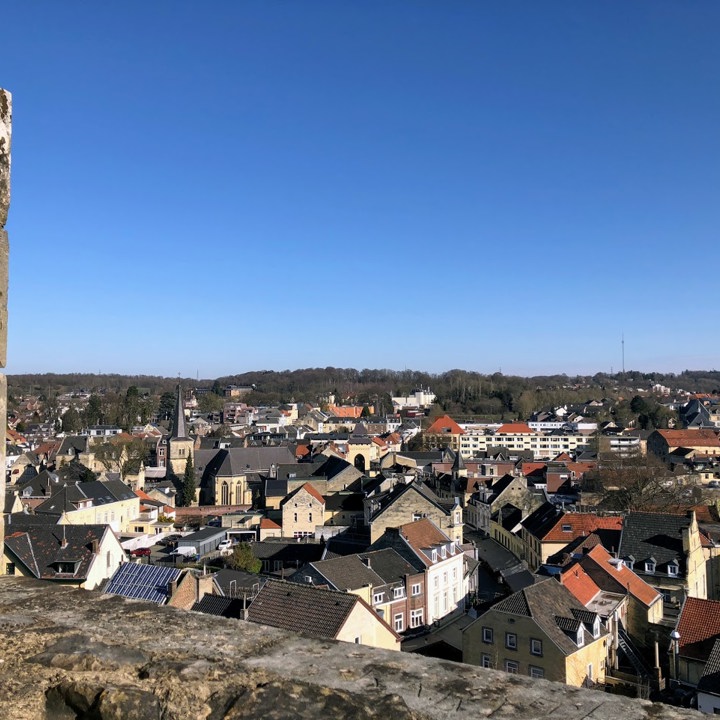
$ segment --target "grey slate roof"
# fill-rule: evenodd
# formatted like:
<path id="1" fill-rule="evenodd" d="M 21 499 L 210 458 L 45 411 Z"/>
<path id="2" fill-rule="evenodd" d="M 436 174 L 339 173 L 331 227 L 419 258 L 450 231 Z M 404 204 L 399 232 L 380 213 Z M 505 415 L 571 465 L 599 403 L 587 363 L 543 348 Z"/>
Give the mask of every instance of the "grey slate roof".
<path id="1" fill-rule="evenodd" d="M 170 437 L 172 439 L 189 439 L 186 428 L 185 417 L 183 406 L 183 402 L 181 385 L 179 383 L 176 390 L 176 399 L 173 414 L 172 430 Z"/>
<path id="2" fill-rule="evenodd" d="M 500 612 L 531 617 L 543 631 L 564 654 L 568 655 L 573 653 L 579 648 L 567 634 L 576 632 L 586 618 L 589 622 L 585 623 L 591 626 L 596 614 L 589 612 L 563 585 L 551 578 L 531 585 L 510 596 L 493 607 L 488 612 Z M 578 613 L 582 614 L 582 619 L 577 618 Z M 482 622 L 482 615 L 477 622 Z"/>
<path id="3" fill-rule="evenodd" d="M 195 612 L 199 612 L 215 616 L 231 618 L 240 618 L 243 612 L 244 604 L 242 599 L 205 594 L 203 598 L 192 606 L 191 610 Z"/>
<path id="4" fill-rule="evenodd" d="M 195 452 L 196 477 L 204 481 L 215 475 L 225 476 L 235 476 L 257 472 L 267 473 L 271 465 L 291 464 L 296 463 L 293 453 L 288 446 L 273 446 L 271 447 L 242 447 L 217 450 L 199 450 Z"/>
<path id="5" fill-rule="evenodd" d="M 310 564 L 318 573 L 324 577 L 333 588 L 343 591 L 355 590 L 367 585 L 374 588 L 385 584 L 384 580 L 357 555 L 348 555 L 348 556 L 318 561 Z"/>
<path id="6" fill-rule="evenodd" d="M 385 583 L 391 583 L 403 581 L 406 574 L 414 574 L 417 572 L 411 564 L 392 548 L 361 553 L 358 556 L 363 560 L 368 560 L 373 571 L 379 575 Z"/>
<path id="7" fill-rule="evenodd" d="M 77 509 L 77 503 L 90 499 L 95 507 L 137 497 L 130 488 L 118 480 L 110 480 L 106 481 L 95 481 L 66 485 L 60 488 L 47 500 L 42 503 L 35 509 L 35 513 L 57 515 Z"/>
<path id="8" fill-rule="evenodd" d="M 93 541 L 100 542 L 108 528 L 104 525 L 29 525 L 21 530 L 8 527 L 8 534 L 5 539 L 5 546 L 34 577 L 41 579 L 79 582 L 84 581 L 96 555 L 93 549 Z M 73 573 L 58 572 L 57 562 L 75 563 Z"/>
<path id="9" fill-rule="evenodd" d="M 686 517 L 661 513 L 630 512 L 624 519 L 620 542 L 619 555 L 622 559 L 633 556 L 636 570 L 643 572 L 645 562 L 653 558 L 656 564 L 656 570 L 666 572 L 668 564 L 674 560 L 678 561 L 681 575 L 685 576 L 686 570 L 685 554 L 683 549 L 682 530 L 690 526 L 690 519 Z"/>
<path id="10" fill-rule="evenodd" d="M 356 595 L 330 590 L 322 589 L 309 585 L 302 585 L 270 580 L 265 585 L 250 606 L 247 619 L 254 622 L 279 628 L 303 633 L 320 638 L 336 638 L 356 604 L 363 602 Z"/>
<path id="11" fill-rule="evenodd" d="M 720 695 L 720 638 L 716 639 L 712 650 L 709 656 L 702 675 L 697 687 L 698 692 L 711 693 L 716 695 Z"/>
<path id="12" fill-rule="evenodd" d="M 246 593 L 251 595 L 258 591 L 262 585 L 266 582 L 266 578 L 261 577 L 255 574 L 234 570 L 224 569 L 217 572 L 214 577 L 214 583 L 222 595 L 229 597 L 241 596 Z"/>

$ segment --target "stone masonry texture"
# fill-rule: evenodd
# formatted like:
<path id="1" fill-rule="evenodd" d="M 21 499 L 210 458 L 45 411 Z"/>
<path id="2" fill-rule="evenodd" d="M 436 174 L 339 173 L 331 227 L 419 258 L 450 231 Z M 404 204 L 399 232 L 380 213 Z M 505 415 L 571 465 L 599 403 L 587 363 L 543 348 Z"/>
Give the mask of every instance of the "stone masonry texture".
<path id="1" fill-rule="evenodd" d="M 248 718 L 277 718 L 463 720 L 482 718 L 523 720 L 546 718 L 572 720 L 668 720 L 703 717 L 696 712 L 429 658 L 331 641 L 325 642 L 241 621 L 215 617 L 57 586 L 26 578 L 0 577 L 0 717 L 16 720 L 60 720 L 80 718 L 87 720 L 238 720 Z"/>
<path id="2" fill-rule="evenodd" d="M 5 226 L 7 221 L 10 201 L 11 133 L 12 125 L 12 105 L 10 93 L 0 88 L 0 368 L 6 368 L 8 306 L 7 302 L 9 257 L 9 241 Z M 7 396 L 6 379 L 4 375 L 0 375 L 0 467 L 5 467 L 5 443 Z M 4 525 L 0 523 L 0 576 L 5 572 L 4 553 Z M 5 472 L 0 474 L 0 497 L 5 498 Z"/>

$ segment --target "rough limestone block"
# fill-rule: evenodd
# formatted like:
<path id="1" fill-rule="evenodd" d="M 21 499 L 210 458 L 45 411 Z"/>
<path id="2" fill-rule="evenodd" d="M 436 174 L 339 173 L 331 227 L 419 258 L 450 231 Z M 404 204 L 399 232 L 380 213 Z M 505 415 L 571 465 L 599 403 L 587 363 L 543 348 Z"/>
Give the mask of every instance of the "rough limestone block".
<path id="1" fill-rule="evenodd" d="M 9 250 L 9 243 L 7 231 L 0 230 L 0 368 L 6 367 L 7 351 L 7 330 L 8 308 L 7 300 L 8 286 Z"/>
<path id="2" fill-rule="evenodd" d="M 0 229 L 5 228 L 10 200 L 10 161 L 11 139 L 11 94 L 0 88 Z"/>
<path id="3" fill-rule="evenodd" d="M 0 577 L 0 717 L 15 720 L 185 720 L 199 718 L 206 720 L 317 720 L 481 720 L 701 720 L 703 715 L 692 711 L 441 660 L 347 643 L 319 640 L 253 624 L 62 587 L 17 576 Z"/>

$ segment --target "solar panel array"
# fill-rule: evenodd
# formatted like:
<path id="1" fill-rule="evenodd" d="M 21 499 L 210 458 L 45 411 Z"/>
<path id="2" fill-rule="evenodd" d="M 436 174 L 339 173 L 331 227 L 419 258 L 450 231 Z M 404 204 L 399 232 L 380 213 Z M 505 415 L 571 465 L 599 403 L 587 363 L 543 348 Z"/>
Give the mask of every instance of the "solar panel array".
<path id="1" fill-rule="evenodd" d="M 134 599 L 141 599 L 160 604 L 168 599 L 168 584 L 179 577 L 181 573 L 180 569 L 143 564 L 129 563 L 123 563 L 114 574 L 105 590 L 105 594 L 112 594 Z"/>

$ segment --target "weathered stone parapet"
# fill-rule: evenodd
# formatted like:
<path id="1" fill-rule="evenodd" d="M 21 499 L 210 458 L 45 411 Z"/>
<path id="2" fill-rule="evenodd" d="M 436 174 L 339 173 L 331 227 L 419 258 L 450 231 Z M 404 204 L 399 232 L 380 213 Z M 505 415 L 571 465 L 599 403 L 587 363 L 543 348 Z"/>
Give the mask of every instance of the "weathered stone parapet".
<path id="1" fill-rule="evenodd" d="M 10 200 L 11 138 L 12 122 L 12 105 L 10 93 L 0 88 L 0 368 L 6 368 L 7 346 L 7 329 L 8 307 L 7 300 L 9 260 L 9 242 L 5 227 L 8 215 Z M 0 468 L 5 468 L 5 441 L 7 417 L 6 408 L 7 403 L 6 380 L 5 375 L 0 375 Z M 0 525 L 0 576 L 5 572 L 4 551 L 4 525 Z M 0 498 L 5 499 L 5 471 L 0 474 Z"/>
<path id="2" fill-rule="evenodd" d="M 0 88 L 0 231 L 4 228 L 6 224 L 10 200 L 10 174 L 11 126 L 12 106 L 10 93 Z"/>
<path id="3" fill-rule="evenodd" d="M 329 641 L 324 642 L 247 623 L 150 605 L 15 577 L 0 577 L 0 630 L 3 640 L 0 667 L 0 716 L 23 720 L 79 718 L 141 720 L 276 718 L 463 720 L 482 718 L 524 720 L 547 718 L 567 720 L 670 720 L 703 717 L 695 712 L 418 656 Z"/>

